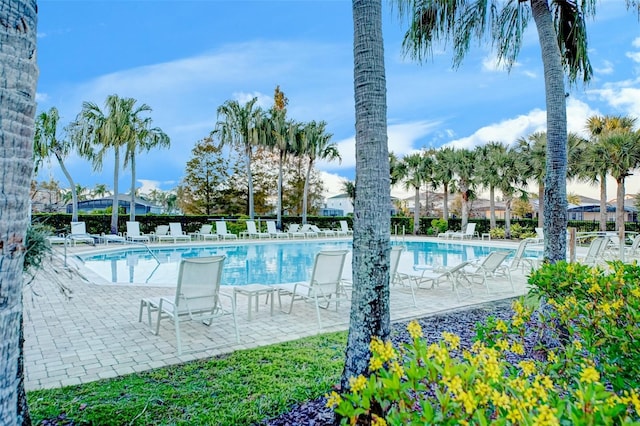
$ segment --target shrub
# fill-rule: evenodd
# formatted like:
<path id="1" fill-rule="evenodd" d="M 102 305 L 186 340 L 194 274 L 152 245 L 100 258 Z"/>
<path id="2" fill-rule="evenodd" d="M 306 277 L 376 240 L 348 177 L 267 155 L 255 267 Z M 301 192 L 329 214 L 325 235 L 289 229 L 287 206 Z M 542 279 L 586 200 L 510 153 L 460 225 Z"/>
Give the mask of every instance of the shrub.
<path id="1" fill-rule="evenodd" d="M 478 340 L 469 348 L 461 348 L 459 339 L 456 335 L 444 332 L 438 344 L 425 345 L 419 323 L 414 321 L 407 326 L 413 342 L 396 351 L 390 343 L 374 339 L 370 346 L 372 356 L 369 363 L 370 377 L 351 378 L 349 391 L 341 396 L 335 392 L 328 396 L 327 405 L 335 407 L 335 411 L 342 416 L 342 424 L 398 425 L 405 424 L 457 425 L 484 424 L 508 425 L 519 424 L 557 425 L 562 424 L 631 424 L 640 420 L 640 400 L 637 390 L 628 390 L 619 395 L 607 390 L 593 364 L 583 357 L 578 343 L 571 344 L 563 354 L 550 353 L 546 360 L 530 360 L 510 361 L 514 355 L 523 355 L 525 351 L 522 341 L 524 325 L 531 317 L 531 311 L 525 308 L 521 302 L 515 302 L 514 307 L 515 314 L 510 322 L 496 321 L 480 328 L 480 335 L 487 337 L 488 345 Z M 371 407 L 383 412 L 383 417 L 379 417 Z"/>
<path id="2" fill-rule="evenodd" d="M 505 229 L 496 227 L 496 228 L 491 229 L 490 232 L 489 232 L 492 239 L 504 239 L 505 237 Z"/>
<path id="3" fill-rule="evenodd" d="M 444 233 L 448 228 L 448 221 L 442 218 L 438 218 L 440 219 L 433 219 L 431 222 L 431 227 L 435 229 L 435 234 L 440 233 Z"/>
<path id="4" fill-rule="evenodd" d="M 560 262 L 554 265 L 544 265 L 532 273 L 528 282 L 532 287 L 532 293 L 548 299 L 548 303 L 554 308 L 551 313 L 551 319 L 558 323 L 558 333 L 566 335 L 569 340 L 576 339 L 580 340 L 585 350 L 596 360 L 604 378 L 612 384 L 615 389 L 623 389 L 627 386 L 640 386 L 640 310 L 640 267 L 636 264 L 627 264 L 617 261 L 609 263 L 609 270 L 576 263 Z"/>

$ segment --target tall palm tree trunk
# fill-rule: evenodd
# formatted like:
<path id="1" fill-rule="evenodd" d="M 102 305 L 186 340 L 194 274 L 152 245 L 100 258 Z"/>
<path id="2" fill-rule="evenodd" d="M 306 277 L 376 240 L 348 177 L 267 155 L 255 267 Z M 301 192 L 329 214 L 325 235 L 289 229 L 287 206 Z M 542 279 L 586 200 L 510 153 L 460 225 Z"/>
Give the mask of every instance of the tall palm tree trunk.
<path id="1" fill-rule="evenodd" d="M 567 200 L 566 195 L 567 159 L 567 134 L 566 105 L 564 81 L 564 73 L 560 51 L 550 9 L 547 0 L 531 0 L 532 11 L 540 42 L 545 79 L 545 86 L 547 117 L 547 141 L 544 198 L 544 222 L 545 232 L 544 257 L 552 263 L 566 259 Z"/>
<path id="2" fill-rule="evenodd" d="M 491 185 L 490 190 L 490 229 L 494 229 L 496 226 L 495 202 L 495 187 Z"/>
<path id="3" fill-rule="evenodd" d="M 248 191 L 248 214 L 250 219 L 253 220 L 254 218 L 254 193 L 253 195 L 254 188 L 253 183 L 251 166 L 252 156 L 252 148 L 247 143 L 246 147 L 247 165 L 246 164 L 247 169 Z"/>
<path id="4" fill-rule="evenodd" d="M 448 203 L 448 197 L 449 191 L 448 184 L 444 182 L 443 187 L 443 219 L 447 221 L 448 221 L 449 216 Z"/>
<path id="5" fill-rule="evenodd" d="M 56 157 L 58 160 L 60 166 L 63 173 L 67 179 L 70 185 L 72 197 L 72 222 L 78 222 L 78 196 L 75 188 L 75 184 L 60 155 L 56 152 Z"/>
<path id="6" fill-rule="evenodd" d="M 419 187 L 415 187 L 414 202 L 414 219 L 413 234 L 416 235 L 418 234 L 420 217 L 420 196 Z"/>
<path id="7" fill-rule="evenodd" d="M 277 200 L 277 223 L 278 229 L 282 229 L 282 201 L 283 193 L 282 195 L 283 179 L 283 161 L 284 153 L 280 150 L 279 161 L 278 187 Z"/>
<path id="8" fill-rule="evenodd" d="M 538 226 L 542 228 L 544 225 L 544 187 L 545 189 L 544 181 L 540 181 L 542 182 L 538 182 Z"/>
<path id="9" fill-rule="evenodd" d="M 2 77 L 0 88 L 0 168 L 0 271 L 0 425 L 31 424 L 24 390 L 23 347 L 21 336 L 22 320 L 23 271 L 26 233 L 30 220 L 30 201 L 29 192 L 33 169 L 33 145 L 36 105 L 35 97 L 38 72 L 36 60 L 36 40 L 37 6 L 35 0 L 0 0 L 0 17 L 3 23 L 0 27 L 0 73 Z"/>
<path id="10" fill-rule="evenodd" d="M 600 213 L 599 217 L 600 229 L 601 231 L 606 232 L 608 215 L 606 202 L 607 196 L 606 179 L 606 175 L 602 175 L 600 179 Z"/>
<path id="11" fill-rule="evenodd" d="M 136 181 L 135 174 L 135 153 L 131 153 L 131 184 L 130 207 L 130 216 L 129 218 L 131 222 L 134 222 L 136 213 L 135 209 L 136 205 L 135 200 L 135 185 Z"/>
<path id="12" fill-rule="evenodd" d="M 112 212 L 110 228 L 110 232 L 114 235 L 118 233 L 118 227 L 119 199 L 118 201 L 119 191 L 118 185 L 119 177 L 119 147 L 115 146 L 114 175 L 114 191 L 112 207 Z"/>
<path id="13" fill-rule="evenodd" d="M 354 42 L 354 73 L 356 132 L 356 192 L 353 231 L 353 290 L 345 364 L 341 379 L 342 389 L 347 389 L 349 378 L 362 374 L 367 375 L 370 356 L 369 344 L 374 336 L 387 340 L 390 333 L 389 289 L 390 245 L 390 183 L 387 127 L 386 84 L 382 30 L 382 9 L 381 0 L 353 0 Z M 374 406 L 371 411 L 381 414 L 379 408 Z"/>
<path id="14" fill-rule="evenodd" d="M 303 194 L 302 217 L 302 223 L 305 224 L 307 223 L 307 214 L 308 200 L 309 182 L 311 174 L 311 171 L 313 167 L 313 161 L 310 160 L 307 168 L 305 181 L 303 190 Z"/>
<path id="15" fill-rule="evenodd" d="M 620 236 L 621 242 L 624 242 L 625 234 L 625 212 L 624 208 L 625 188 L 625 177 L 623 176 L 616 179 L 617 186 L 616 203 L 616 227 Z"/>

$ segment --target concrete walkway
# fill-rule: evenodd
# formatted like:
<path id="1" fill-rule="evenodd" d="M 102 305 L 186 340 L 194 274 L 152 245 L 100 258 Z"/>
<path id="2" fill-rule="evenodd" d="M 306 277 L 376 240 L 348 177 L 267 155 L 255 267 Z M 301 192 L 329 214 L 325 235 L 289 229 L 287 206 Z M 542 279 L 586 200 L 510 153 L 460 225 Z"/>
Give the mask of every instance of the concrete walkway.
<path id="1" fill-rule="evenodd" d="M 209 327 L 193 322 L 181 323 L 183 355 L 177 356 L 175 331 L 171 322 L 163 321 L 159 336 L 153 335 L 145 322 L 138 322 L 139 301 L 142 297 L 171 295 L 173 288 L 95 284 L 65 269 L 60 258 L 53 258 L 39 273 L 36 280 L 24 290 L 25 327 L 25 366 L 27 390 L 74 385 L 209 357 L 234 351 L 298 339 L 319 333 L 313 304 L 296 303 L 291 314 L 283 313 L 276 308 L 272 317 L 262 297 L 258 312 L 253 311 L 252 320 L 247 319 L 247 297 L 238 297 L 237 317 L 240 334 L 240 344 L 236 343 L 231 317 L 219 318 Z M 513 273 L 515 294 L 505 278 L 491 281 L 492 294 L 488 294 L 482 286 L 475 288 L 472 296 L 458 301 L 449 283 L 444 283 L 435 288 L 421 289 L 416 292 L 417 307 L 414 307 L 410 289 L 394 286 L 391 290 L 391 317 L 394 322 L 427 316 L 476 304 L 526 294 L 526 278 L 519 270 Z M 350 303 L 344 303 L 337 309 L 322 310 L 323 333 L 348 329 Z M 399 271 L 414 274 L 412 259 L 408 252 L 400 261 Z M 515 249 L 515 243 L 492 243 Z M 466 244 L 487 244 L 477 240 Z M 344 277 L 350 277 L 350 266 Z M 224 291 L 232 292 L 227 286 Z M 62 284 L 66 292 L 60 290 Z"/>

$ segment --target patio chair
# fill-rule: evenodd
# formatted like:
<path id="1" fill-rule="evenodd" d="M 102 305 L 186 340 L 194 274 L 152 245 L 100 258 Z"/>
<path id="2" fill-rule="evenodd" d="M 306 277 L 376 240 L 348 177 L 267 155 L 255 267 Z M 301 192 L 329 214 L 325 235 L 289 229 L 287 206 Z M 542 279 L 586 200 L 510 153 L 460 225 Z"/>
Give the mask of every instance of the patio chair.
<path id="1" fill-rule="evenodd" d="M 403 274 L 401 279 L 405 280 L 413 281 L 417 289 L 423 284 L 431 283 L 431 289 L 442 282 L 451 282 L 452 288 L 455 291 L 458 301 L 461 301 L 460 292 L 461 287 L 465 287 L 471 295 L 470 281 L 464 278 L 465 268 L 472 264 L 468 261 L 464 261 L 452 267 L 434 267 L 430 265 L 415 265 L 413 269 L 422 270 L 422 274 L 418 275 L 411 275 Z"/>
<path id="2" fill-rule="evenodd" d="M 225 221 L 217 221 L 215 222 L 216 226 L 216 233 L 218 237 L 219 238 L 224 240 L 229 239 L 235 239 L 239 238 L 235 234 L 228 232 Z"/>
<path id="3" fill-rule="evenodd" d="M 475 230 L 476 226 L 476 223 L 472 222 L 469 223 L 468 222 L 464 231 L 454 232 L 448 234 L 447 238 L 455 238 L 464 239 L 468 238 L 471 239 L 475 236 L 476 232 Z"/>
<path id="4" fill-rule="evenodd" d="M 341 220 L 339 221 L 340 225 L 340 229 L 339 232 L 344 234 L 345 235 L 353 235 L 353 230 L 349 228 L 348 224 L 346 220 Z"/>
<path id="5" fill-rule="evenodd" d="M 277 230 L 275 221 L 266 221 L 267 227 L 267 232 L 271 238 L 287 238 L 289 237 L 288 233 Z"/>
<path id="6" fill-rule="evenodd" d="M 234 323 L 236 342 L 240 343 L 236 315 L 235 303 L 232 296 L 220 292 L 220 284 L 225 256 L 209 256 L 205 257 L 182 259 L 179 267 L 178 280 L 175 295 L 157 298 L 143 298 L 140 303 L 139 316 L 139 322 L 142 321 L 143 312 L 146 307 L 148 323 L 155 335 L 159 334 L 161 320 L 166 318 L 174 322 L 178 355 L 182 353 L 180 329 L 180 323 L 188 320 L 202 322 L 209 327 L 214 319 L 227 315 L 232 315 Z M 220 297 L 228 297 L 232 309 L 225 309 L 220 301 Z M 157 312 L 156 327 L 152 328 L 152 312 Z"/>
<path id="7" fill-rule="evenodd" d="M 126 236 L 126 240 L 133 242 L 143 242 L 150 243 L 150 236 L 142 234 L 140 230 L 140 226 L 139 222 L 135 221 L 127 221 L 126 223 L 127 231 Z"/>
<path id="8" fill-rule="evenodd" d="M 313 269 L 308 283 L 299 283 L 277 286 L 279 302 L 282 310 L 282 296 L 290 296 L 291 300 L 289 308 L 285 313 L 291 313 L 294 303 L 299 300 L 314 302 L 317 316 L 319 331 L 322 327 L 320 312 L 320 308 L 327 309 L 331 303 L 335 303 L 337 311 L 341 300 L 348 300 L 341 283 L 343 270 L 348 250 L 319 251 L 315 256 Z"/>
<path id="9" fill-rule="evenodd" d="M 317 234 L 319 236 L 331 237 L 336 235 L 336 231 L 328 229 L 321 229 L 316 225 L 309 225 L 311 230 Z"/>
<path id="10" fill-rule="evenodd" d="M 290 224 L 287 229 L 287 232 L 290 238 L 306 238 L 306 233 L 301 231 L 300 229 L 300 225 L 298 224 Z"/>
<path id="11" fill-rule="evenodd" d="M 538 256 L 527 256 L 526 254 L 527 246 L 534 244 L 538 244 L 538 238 L 529 238 L 521 241 L 518 246 L 514 254 L 513 258 L 505 261 L 505 265 L 513 271 L 519 267 L 521 267 L 523 272 L 528 264 L 529 269 L 535 269 L 542 259 Z"/>
<path id="12" fill-rule="evenodd" d="M 503 277 L 507 278 L 510 284 L 512 291 L 515 291 L 511 275 L 511 270 L 505 263 L 506 258 L 509 256 L 510 252 L 493 251 L 485 258 L 478 262 L 468 262 L 468 265 L 461 271 L 463 278 L 473 283 L 484 285 L 488 293 L 490 293 L 489 284 L 489 279 L 494 278 Z"/>
<path id="13" fill-rule="evenodd" d="M 535 227 L 536 236 L 535 238 L 536 242 L 540 243 L 544 241 L 544 231 L 542 227 Z"/>
<path id="14" fill-rule="evenodd" d="M 181 223 L 177 222 L 173 222 L 169 224 L 169 233 L 164 235 L 157 235 L 158 241 L 162 242 L 166 240 L 171 241 L 175 243 L 181 241 L 187 242 L 191 241 L 191 237 L 185 234 L 182 230 Z"/>
<path id="15" fill-rule="evenodd" d="M 269 238 L 270 236 L 268 232 L 259 232 L 256 226 L 255 221 L 251 220 L 246 221 L 247 230 L 240 233 L 240 237 L 253 238 Z"/>
<path id="16" fill-rule="evenodd" d="M 161 241 L 158 239 L 162 236 L 164 236 L 168 235 L 169 231 L 169 225 L 157 225 L 154 232 L 153 230 L 150 234 L 150 236 L 152 241 Z"/>
<path id="17" fill-rule="evenodd" d="M 95 245 L 95 241 L 94 237 L 87 233 L 86 228 L 85 222 L 71 222 L 71 233 L 67 236 L 67 240 L 75 246 L 79 242 Z"/>
<path id="18" fill-rule="evenodd" d="M 605 264 L 606 261 L 604 257 L 607 247 L 610 241 L 609 237 L 595 237 L 591 242 L 588 248 L 586 255 L 577 259 L 578 261 L 587 265 L 596 266 Z"/>
<path id="19" fill-rule="evenodd" d="M 300 228 L 300 232 L 303 232 L 305 235 L 305 237 L 312 237 L 317 238 L 320 234 L 311 228 L 313 227 L 309 224 L 305 224 Z"/>
<path id="20" fill-rule="evenodd" d="M 389 273 L 390 279 L 390 285 L 406 285 L 403 281 L 402 274 L 398 273 L 398 268 L 400 259 L 405 247 L 399 245 L 391 246 L 390 257 Z M 353 288 L 353 282 L 349 280 L 342 280 L 342 288 L 348 298 L 350 298 L 350 293 Z M 415 294 L 413 288 L 411 288 L 414 306 L 416 306 Z"/>
<path id="21" fill-rule="evenodd" d="M 213 233 L 212 234 L 213 225 L 209 224 L 203 224 L 200 229 L 190 234 L 190 235 L 198 240 L 218 240 L 218 235 Z"/>

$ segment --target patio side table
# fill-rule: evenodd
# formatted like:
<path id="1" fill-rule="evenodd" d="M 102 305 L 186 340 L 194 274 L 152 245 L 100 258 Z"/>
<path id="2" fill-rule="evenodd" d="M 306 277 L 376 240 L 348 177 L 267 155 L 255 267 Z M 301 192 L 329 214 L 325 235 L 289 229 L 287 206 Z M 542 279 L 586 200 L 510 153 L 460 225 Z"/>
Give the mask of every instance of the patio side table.
<path id="1" fill-rule="evenodd" d="M 247 284 L 249 285 L 235 287 L 233 292 L 234 302 L 237 306 L 236 300 L 238 294 L 248 296 L 248 320 L 252 320 L 252 302 L 255 297 L 255 310 L 257 313 L 259 306 L 259 295 L 267 295 L 270 301 L 270 314 L 273 315 L 273 303 L 275 288 L 269 285 L 257 284 Z"/>

